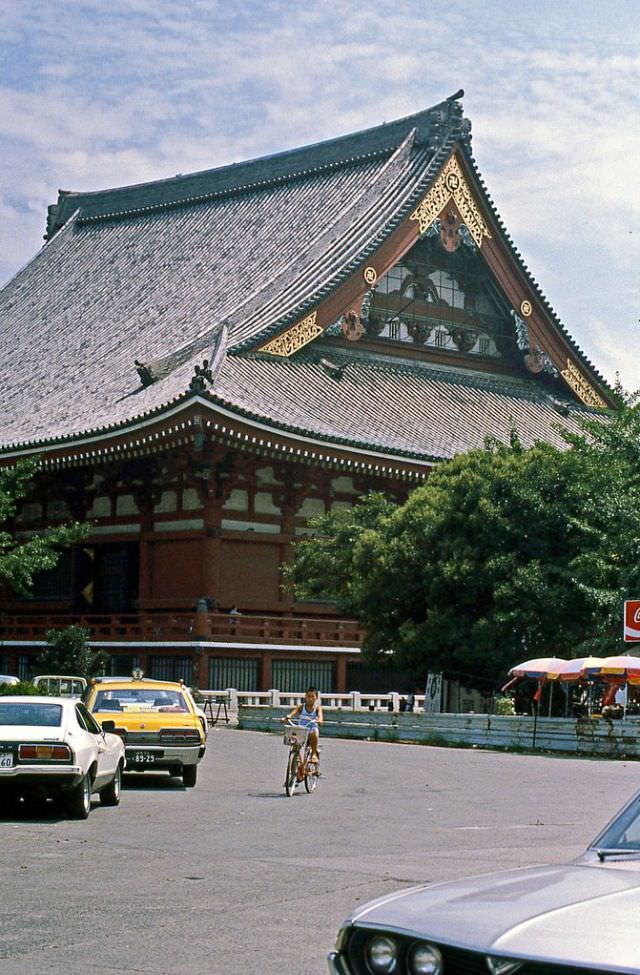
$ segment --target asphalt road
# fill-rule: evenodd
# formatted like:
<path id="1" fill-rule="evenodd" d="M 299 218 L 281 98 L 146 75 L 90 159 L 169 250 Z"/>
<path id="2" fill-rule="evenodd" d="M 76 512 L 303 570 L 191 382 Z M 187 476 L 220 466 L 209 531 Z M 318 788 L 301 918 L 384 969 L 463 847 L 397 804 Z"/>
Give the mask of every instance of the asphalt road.
<path id="1" fill-rule="evenodd" d="M 197 788 L 188 791 L 165 775 L 128 776 L 119 809 L 94 807 L 87 822 L 64 821 L 49 810 L 16 819 L 0 818 L 0 972 L 4 975 L 111 975 L 122 972 L 146 975 L 325 975 L 325 959 L 341 920 L 354 905 L 415 882 L 431 882 L 513 866 L 565 859 L 577 854 L 640 783 L 640 763 L 573 759 L 327 739 L 322 752 L 323 775 L 315 795 L 298 794 L 287 800 L 282 789 L 286 751 L 278 737 L 217 727 L 211 733 Z"/>

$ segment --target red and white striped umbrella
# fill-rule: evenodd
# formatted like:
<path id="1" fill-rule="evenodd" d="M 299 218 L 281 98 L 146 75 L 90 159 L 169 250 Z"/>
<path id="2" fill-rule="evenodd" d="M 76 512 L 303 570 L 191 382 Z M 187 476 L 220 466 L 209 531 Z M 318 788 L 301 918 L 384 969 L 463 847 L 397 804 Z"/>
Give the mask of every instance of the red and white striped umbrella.
<path id="1" fill-rule="evenodd" d="M 552 680 L 557 678 L 568 661 L 564 659 L 555 657 L 547 657 L 528 660 L 511 668 L 508 673 L 514 677 L 529 677 L 541 680 Z"/>
<path id="2" fill-rule="evenodd" d="M 640 657 L 628 655 L 616 655 L 603 658 L 601 666 L 596 672 L 598 676 L 603 676 L 612 675 L 634 677 L 640 677 Z"/>
<path id="3" fill-rule="evenodd" d="M 599 670 L 603 662 L 603 658 L 591 656 L 576 658 L 565 662 L 559 673 L 559 679 L 562 681 L 579 681 Z"/>

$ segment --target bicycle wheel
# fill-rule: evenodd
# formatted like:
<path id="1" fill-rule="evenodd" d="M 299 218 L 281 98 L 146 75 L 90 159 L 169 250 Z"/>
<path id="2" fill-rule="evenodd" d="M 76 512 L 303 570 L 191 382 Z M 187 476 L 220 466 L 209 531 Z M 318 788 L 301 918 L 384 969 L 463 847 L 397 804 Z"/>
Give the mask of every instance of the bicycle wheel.
<path id="1" fill-rule="evenodd" d="M 297 778 L 298 754 L 294 749 L 290 749 L 286 772 L 285 787 L 286 795 L 289 797 L 294 794 L 297 783 Z"/>
<path id="2" fill-rule="evenodd" d="M 315 790 L 317 783 L 317 766 L 309 761 L 310 755 L 310 751 L 305 757 L 304 777 L 305 789 L 310 794 Z"/>

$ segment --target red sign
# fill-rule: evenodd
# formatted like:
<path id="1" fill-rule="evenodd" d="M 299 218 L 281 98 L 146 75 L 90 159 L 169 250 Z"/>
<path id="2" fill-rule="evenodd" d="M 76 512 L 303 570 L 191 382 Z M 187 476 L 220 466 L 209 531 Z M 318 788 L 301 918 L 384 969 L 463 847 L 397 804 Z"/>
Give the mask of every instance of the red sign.
<path id="1" fill-rule="evenodd" d="M 624 642 L 640 642 L 640 600 L 627 600 L 624 604 Z"/>

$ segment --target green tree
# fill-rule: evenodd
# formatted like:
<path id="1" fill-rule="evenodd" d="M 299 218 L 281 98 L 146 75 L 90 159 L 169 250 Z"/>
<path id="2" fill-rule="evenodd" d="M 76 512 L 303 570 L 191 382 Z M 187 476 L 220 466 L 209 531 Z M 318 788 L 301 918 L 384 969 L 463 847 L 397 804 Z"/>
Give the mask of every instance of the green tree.
<path id="1" fill-rule="evenodd" d="M 439 669 L 499 679 L 509 666 L 528 657 L 555 655 L 577 656 L 591 649 L 621 651 L 621 601 L 640 592 L 640 417 L 635 407 L 625 405 L 606 421 L 585 422 L 583 435 L 568 437 L 565 451 L 541 443 L 525 450 L 514 433 L 509 446 L 493 443 L 440 465 L 402 507 L 364 504 L 362 511 L 326 515 L 313 525 L 321 535 L 298 544 L 291 579 L 298 598 L 333 598 L 341 608 L 354 614 L 368 630 L 364 651 L 373 657 L 392 654 L 400 665 L 411 668 L 416 675 Z"/>
<path id="2" fill-rule="evenodd" d="M 362 618 L 369 630 L 367 649 L 376 655 L 393 649 L 401 663 L 419 673 L 440 669 L 496 678 L 511 664 L 525 658 L 566 652 L 583 637 L 587 595 L 572 579 L 571 560 L 588 549 L 592 539 L 577 521 L 583 510 L 583 485 L 575 473 L 571 455 L 542 443 L 524 451 L 515 437 L 509 447 L 496 444 L 458 457 L 436 469 L 425 485 L 413 492 L 407 503 L 361 540 L 355 554 Z"/>
<path id="3" fill-rule="evenodd" d="M 37 660 L 37 665 L 44 673 L 73 675 L 88 678 L 104 674 L 108 660 L 108 654 L 103 650 L 94 650 L 89 646 L 90 630 L 77 625 L 73 625 L 63 630 L 49 630 L 45 633 L 47 645 Z"/>
<path id="4" fill-rule="evenodd" d="M 605 424 L 594 421 L 584 422 L 584 435 L 568 437 L 574 459 L 584 484 L 589 486 L 579 530 L 590 537 L 590 546 L 577 555 L 572 566 L 576 584 L 591 608 L 590 620 L 579 651 L 599 655 L 628 652 L 622 637 L 623 600 L 640 596 L 640 411 L 632 396 Z"/>
<path id="5" fill-rule="evenodd" d="M 296 545 L 294 562 L 283 566 L 285 583 L 300 600 L 326 600 L 334 603 L 340 611 L 357 616 L 360 612 L 360 594 L 354 559 L 358 544 L 364 533 L 377 527 L 383 519 L 395 510 L 395 505 L 381 493 L 371 493 L 364 497 L 359 504 L 350 508 L 338 509 L 309 520 L 313 535 L 300 539 Z"/>
<path id="6" fill-rule="evenodd" d="M 27 537 L 17 537 L 10 524 L 21 502 L 27 495 L 30 485 L 37 473 L 37 464 L 32 461 L 22 461 L 14 466 L 0 469 L 0 585 L 22 595 L 27 594 L 32 587 L 34 577 L 37 573 L 54 567 L 58 560 L 61 549 L 81 540 L 88 534 L 88 526 L 75 522 L 50 528 Z"/>

